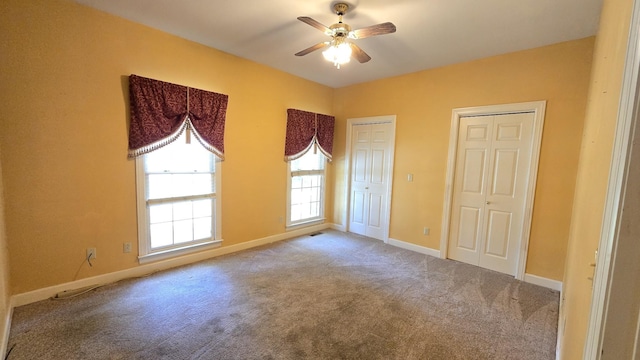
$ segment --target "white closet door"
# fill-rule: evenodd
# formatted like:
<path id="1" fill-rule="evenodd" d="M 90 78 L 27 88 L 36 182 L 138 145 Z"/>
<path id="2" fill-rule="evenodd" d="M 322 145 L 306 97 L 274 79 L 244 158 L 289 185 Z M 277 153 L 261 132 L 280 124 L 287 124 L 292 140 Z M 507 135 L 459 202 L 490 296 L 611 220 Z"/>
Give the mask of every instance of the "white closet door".
<path id="1" fill-rule="evenodd" d="M 515 274 L 518 248 L 523 229 L 525 199 L 529 176 L 528 171 L 531 159 L 534 113 L 520 113 L 491 116 L 462 117 L 460 121 L 449 244 L 448 252 L 450 258 L 475 265 L 513 275 Z"/>
<path id="2" fill-rule="evenodd" d="M 391 123 L 382 123 L 380 124 L 357 125 L 353 127 L 351 143 L 351 177 L 350 184 L 351 194 L 349 231 L 382 240 L 386 237 L 384 233 L 386 227 L 384 211 L 387 204 L 387 181 L 390 169 L 391 151 Z"/>

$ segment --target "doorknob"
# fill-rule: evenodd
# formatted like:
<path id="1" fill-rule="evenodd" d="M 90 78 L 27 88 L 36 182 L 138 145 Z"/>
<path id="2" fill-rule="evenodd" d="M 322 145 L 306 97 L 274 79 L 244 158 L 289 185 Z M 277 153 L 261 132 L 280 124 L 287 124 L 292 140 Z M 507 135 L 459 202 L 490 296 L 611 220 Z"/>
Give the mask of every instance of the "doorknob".
<path id="1" fill-rule="evenodd" d="M 488 201 L 486 201 L 486 205 L 489 205 L 491 203 Z"/>

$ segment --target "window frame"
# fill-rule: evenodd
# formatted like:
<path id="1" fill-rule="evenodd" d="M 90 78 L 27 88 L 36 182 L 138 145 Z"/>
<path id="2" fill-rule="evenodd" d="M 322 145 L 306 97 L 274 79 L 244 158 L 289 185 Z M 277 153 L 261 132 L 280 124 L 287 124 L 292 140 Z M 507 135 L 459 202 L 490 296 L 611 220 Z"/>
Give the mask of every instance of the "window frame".
<path id="1" fill-rule="evenodd" d="M 287 161 L 287 177 L 286 222 L 286 229 L 289 230 L 312 225 L 321 224 L 326 220 L 325 216 L 326 194 L 327 160 L 325 156 L 322 153 L 318 152 L 318 156 L 322 156 L 323 168 L 322 170 L 301 170 L 295 171 L 295 174 L 292 173 L 291 168 L 292 161 Z M 294 176 L 304 176 L 307 175 L 321 175 L 320 203 L 319 216 L 296 221 L 291 221 L 291 206 L 292 180 Z M 313 150 L 310 149 L 302 156 L 306 155 Z"/>
<path id="2" fill-rule="evenodd" d="M 222 244 L 221 227 L 221 185 L 222 161 L 215 154 L 211 153 L 214 167 L 214 188 L 215 190 L 213 194 L 182 196 L 147 200 L 145 162 L 146 154 L 138 156 L 135 160 L 136 184 L 136 195 L 138 235 L 138 260 L 140 264 L 167 259 L 208 249 L 218 247 Z M 210 199 L 213 201 L 212 232 L 211 238 L 195 242 L 191 242 L 165 247 L 159 250 L 152 250 L 150 236 L 149 209 L 149 204 L 170 203 L 192 200 L 205 199 Z M 190 143 L 195 146 L 202 146 L 197 141 Z M 174 141 L 181 141 L 183 136 Z"/>

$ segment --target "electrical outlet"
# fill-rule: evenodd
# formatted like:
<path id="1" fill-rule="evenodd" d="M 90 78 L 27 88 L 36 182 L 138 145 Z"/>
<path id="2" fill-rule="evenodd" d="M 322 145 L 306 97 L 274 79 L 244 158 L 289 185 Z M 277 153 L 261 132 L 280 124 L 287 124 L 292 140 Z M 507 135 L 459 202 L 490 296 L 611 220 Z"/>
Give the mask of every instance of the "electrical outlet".
<path id="1" fill-rule="evenodd" d="M 123 245 L 123 253 L 130 253 L 131 251 L 131 246 L 132 246 L 130 242 L 125 242 Z"/>
<path id="2" fill-rule="evenodd" d="M 86 251 L 86 258 L 89 259 L 97 259 L 96 248 L 87 248 Z"/>
<path id="3" fill-rule="evenodd" d="M 429 235 L 430 233 L 430 229 L 428 227 L 424 227 L 423 230 L 423 234 L 425 235 Z"/>

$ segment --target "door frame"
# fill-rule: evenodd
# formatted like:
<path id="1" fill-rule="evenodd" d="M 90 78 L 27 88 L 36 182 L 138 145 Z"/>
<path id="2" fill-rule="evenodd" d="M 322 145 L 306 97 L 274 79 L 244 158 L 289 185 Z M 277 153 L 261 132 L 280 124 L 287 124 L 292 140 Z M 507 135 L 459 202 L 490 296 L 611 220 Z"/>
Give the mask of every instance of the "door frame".
<path id="1" fill-rule="evenodd" d="M 354 118 L 347 119 L 346 143 L 345 152 L 345 175 L 344 179 L 345 201 L 345 211 L 343 217 L 343 221 L 346 231 L 349 231 L 351 203 L 350 201 L 351 175 L 351 171 L 352 133 L 354 126 L 374 124 L 391 124 L 390 145 L 390 155 L 389 170 L 386 181 L 387 181 L 386 194 L 387 198 L 386 205 L 383 211 L 384 231 L 384 243 L 388 243 L 389 239 L 390 218 L 390 214 L 392 194 L 392 185 L 394 165 L 395 149 L 396 115 L 384 115 L 381 116 Z"/>
<path id="2" fill-rule="evenodd" d="M 532 148 L 532 157 L 528 172 L 527 180 L 528 185 L 525 196 L 524 202 L 523 233 L 518 245 L 518 251 L 515 278 L 519 280 L 524 280 L 531 226 L 539 160 L 546 105 L 546 101 L 534 101 L 529 102 L 461 108 L 452 109 L 452 114 L 445 187 L 445 192 L 440 249 L 440 257 L 446 259 L 448 255 L 448 248 L 452 205 L 454 189 L 454 181 L 458 142 L 459 125 L 461 117 L 500 115 L 514 113 L 534 113 Z"/>
<path id="3" fill-rule="evenodd" d="M 612 306 L 610 301 L 616 290 L 613 286 L 614 279 L 623 285 L 635 280 L 614 271 L 622 264 L 621 256 L 631 251 L 637 251 L 638 242 L 620 242 L 620 229 L 623 213 L 625 191 L 628 186 L 635 186 L 639 184 L 627 182 L 631 152 L 640 144 L 634 142 L 634 135 L 637 135 L 640 112 L 640 0 L 634 0 L 630 23 L 616 125 L 612 148 L 612 154 L 599 243 L 594 274 L 590 309 L 583 359 L 590 360 L 600 359 L 603 349 L 605 332 L 618 329 L 619 325 L 606 322 L 608 317 L 628 309 Z M 635 321 L 635 343 L 632 346 L 635 360 L 640 358 L 640 314 Z M 640 299 L 629 299 L 629 307 L 640 307 Z M 619 331 L 634 330 L 623 326 Z"/>

